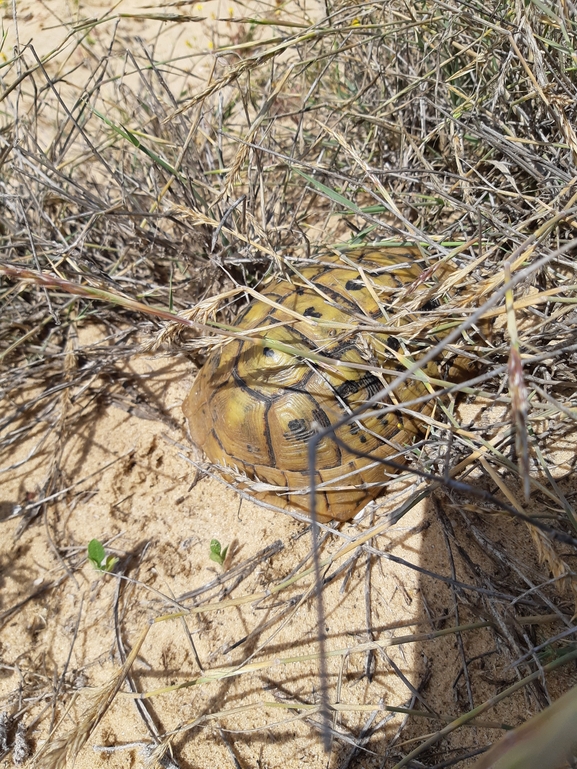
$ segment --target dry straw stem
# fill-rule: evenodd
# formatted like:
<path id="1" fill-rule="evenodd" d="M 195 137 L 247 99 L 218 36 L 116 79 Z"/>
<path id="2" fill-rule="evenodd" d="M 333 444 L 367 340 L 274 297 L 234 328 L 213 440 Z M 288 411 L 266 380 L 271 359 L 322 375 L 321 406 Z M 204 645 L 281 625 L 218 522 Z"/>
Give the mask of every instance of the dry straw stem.
<path id="1" fill-rule="evenodd" d="M 224 337 L 247 340 L 263 346 L 273 347 L 277 350 L 327 366 L 330 370 L 347 369 L 374 371 L 375 366 L 342 361 L 320 355 L 309 350 L 287 345 L 266 336 L 268 325 L 261 328 L 252 329 L 252 334 L 237 330 L 233 327 L 211 321 L 203 323 L 193 319 L 205 309 L 198 306 L 192 310 L 178 315 L 160 308 L 150 306 L 118 294 L 89 286 L 83 286 L 47 273 L 29 270 L 12 265 L 0 265 L 0 273 L 10 278 L 17 278 L 25 284 L 29 282 L 48 288 L 57 289 L 80 296 L 108 303 L 179 325 L 202 331 L 218 334 Z M 247 286 L 224 293 L 210 301 L 212 305 L 225 297 L 230 297 L 242 293 L 264 302 L 297 320 L 309 322 L 308 318 L 278 304 Z M 316 324 L 332 329 L 343 329 L 366 330 L 368 328 L 351 324 L 322 322 Z M 162 332 L 161 339 L 172 336 L 170 328 Z M 25 339 L 21 338 L 9 348 L 10 352 Z M 435 379 L 435 383 L 445 385 L 451 384 L 443 380 Z M 408 360 L 399 355 L 399 360 L 409 367 Z M 379 330 L 387 330 L 388 327 L 380 325 Z M 375 325 L 371 325 L 368 330 L 375 330 Z M 389 329 L 396 332 L 396 326 Z M 206 339 L 205 346 L 210 343 Z M 425 374 L 419 378 L 427 378 Z M 260 333 L 264 336 L 254 336 Z"/>
<path id="2" fill-rule="evenodd" d="M 73 761 L 87 741 L 94 730 L 109 708 L 125 680 L 135 660 L 146 637 L 149 628 L 145 628 L 135 643 L 122 668 L 118 673 L 107 685 L 92 693 L 93 703 L 84 713 L 73 730 L 61 737 L 50 737 L 46 743 L 34 757 L 34 761 L 37 765 L 51 767 L 51 769 L 63 769 L 69 765 L 69 761 Z"/>
<path id="3" fill-rule="evenodd" d="M 142 403 L 143 382 L 124 365 L 148 345 L 200 365 L 203 351 L 235 335 L 232 318 L 276 274 L 301 282 L 300 268 L 336 248 L 354 263 L 354 248 L 401 241 L 420 245 L 429 275 L 453 265 L 427 311 L 415 316 L 415 297 L 404 289 L 379 299 L 402 344 L 421 345 L 418 361 L 400 349 L 381 373 L 371 360 L 359 368 L 396 377 L 386 398 L 418 372 L 426 357 L 464 355 L 473 363 L 472 378 L 443 395 L 432 416 L 420 416 L 420 402 L 407 406 L 424 428 L 422 441 L 399 450 L 416 474 L 403 476 L 404 491 L 389 485 L 386 499 L 352 527 L 322 529 L 323 596 L 342 579 L 342 612 L 352 612 L 348 590 L 362 566 L 367 620 L 360 639 L 329 639 L 327 693 L 336 713 L 332 760 L 335 766 L 404 766 L 416 758 L 429 766 L 467 765 L 496 738 L 493 724 L 513 725 L 563 694 L 575 681 L 569 662 L 574 636 L 575 583 L 574 440 L 577 411 L 575 371 L 575 290 L 577 53 L 571 4 L 545 1 L 323 3 L 313 24 L 299 11 L 249 17 L 217 48 L 208 79 L 190 57 L 159 56 L 153 46 L 124 38 L 122 18 L 109 15 L 71 27 L 64 45 L 46 55 L 22 48 L 1 67 L 0 192 L 2 196 L 0 314 L 1 480 L 47 455 L 34 499 L 19 500 L 18 536 L 26 544 L 43 519 L 55 572 L 2 609 L 3 628 L 65 585 L 73 587 L 86 543 L 69 537 L 59 523 L 68 519 L 71 496 L 90 487 L 109 465 L 79 479 L 71 477 L 60 447 L 97 421 L 100 409 L 112 401 L 180 430 L 156 403 Z M 296 556 L 297 540 L 285 540 L 283 567 L 244 588 L 255 568 L 249 559 L 226 581 L 197 586 L 191 599 L 134 580 L 120 625 L 135 651 L 143 623 L 178 605 L 187 620 L 240 611 L 251 646 L 232 634 L 225 645 L 238 643 L 232 665 L 218 649 L 197 674 L 155 684 L 159 691 L 188 689 L 187 726 L 199 741 L 217 719 L 249 733 L 278 725 L 278 708 L 299 711 L 293 727 L 316 732 L 318 681 L 311 677 L 298 689 L 289 671 L 319 660 L 310 646 L 290 654 L 275 645 L 292 628 L 294 649 L 308 643 L 298 622 L 313 585 L 310 552 Z M 379 680 L 391 669 L 381 653 L 392 639 L 370 619 L 378 614 L 381 567 L 391 562 L 419 576 L 423 601 L 446 589 L 410 638 L 432 662 L 406 701 L 380 702 Z M 61 718 L 74 700 L 71 686 L 51 687 L 63 671 L 56 661 L 35 690 L 25 675 L 14 684 L 7 707 L 24 697 L 44 740 L 42 766 L 59 766 L 80 748 L 133 668 L 125 667 L 66 738 L 50 732 L 41 710 L 48 701 Z M 445 527 L 444 558 L 436 566 L 413 563 L 389 553 L 390 524 L 432 493 L 452 523 L 429 518 L 430 528 Z M 187 750 L 164 706 L 170 696 L 154 698 L 159 727 L 157 752 Z M 374 677 L 364 688 L 336 672 L 370 651 Z M 565 740 L 573 704 L 561 698 L 559 729 L 538 721 L 541 744 Z M 226 680 L 228 689 L 207 711 L 195 694 Z M 253 699 L 235 686 L 254 677 L 273 694 Z M 446 686 L 453 646 L 434 656 L 447 637 L 457 639 L 455 686 Z M 528 528 L 543 569 L 519 545 L 532 518 L 546 526 Z M 305 353 L 312 365 L 340 367 L 319 349 Z M 445 390 L 449 377 L 424 377 L 432 397 Z M 198 25 L 198 20 L 178 14 L 162 14 L 163 24 Z M 470 714 L 497 702 L 495 720 L 481 723 Z M 95 621 L 85 601 L 78 631 L 82 638 Z M 505 508 L 530 519 L 517 528 L 502 519 Z M 383 411 L 392 407 L 382 394 L 366 407 Z M 262 760 L 237 736 L 251 766 Z M 277 600 L 266 619 L 251 610 Z M 352 716 L 379 711 L 371 723 Z M 426 711 L 441 719 L 422 726 Z M 374 321 L 365 320 L 361 333 L 372 333 Z M 503 754 L 498 769 L 516 765 Z M 251 713 L 253 726 L 233 718 Z M 147 559 L 161 558 L 152 544 Z M 432 707 L 421 711 L 417 694 Z M 523 733 L 514 745 L 530 745 Z M 384 722 L 395 711 L 405 718 Z M 26 444 L 24 457 L 11 456 Z M 398 617 L 397 630 L 411 618 Z"/>

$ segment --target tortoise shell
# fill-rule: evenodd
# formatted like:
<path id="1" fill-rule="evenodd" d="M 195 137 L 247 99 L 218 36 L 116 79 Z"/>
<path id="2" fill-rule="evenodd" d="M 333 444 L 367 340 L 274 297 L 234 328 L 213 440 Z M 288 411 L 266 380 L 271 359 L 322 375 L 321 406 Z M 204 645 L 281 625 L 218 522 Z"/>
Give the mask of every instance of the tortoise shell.
<path id="1" fill-rule="evenodd" d="M 401 346 L 396 337 L 378 330 L 378 324 L 401 326 L 411 320 L 411 314 L 402 309 L 407 303 L 422 308 L 438 287 L 438 277 L 423 279 L 427 266 L 416 247 L 399 246 L 318 257 L 318 263 L 295 270 L 293 280 L 275 279 L 261 290 L 262 300 L 251 302 L 234 323 L 239 330 L 255 330 L 253 336 L 263 337 L 263 344 L 249 340 L 232 339 L 211 352 L 183 405 L 193 442 L 222 470 L 237 481 L 239 473 L 257 483 L 251 486 L 279 506 L 309 512 L 307 442 L 313 434 L 336 423 L 382 389 L 394 376 L 394 371 L 405 369 L 394 354 Z M 320 520 L 352 518 L 369 500 L 377 496 L 392 473 L 378 459 L 390 458 L 402 464 L 402 452 L 420 432 L 417 422 L 400 410 L 354 420 L 321 437 L 316 458 L 316 510 Z M 427 393 L 424 384 L 413 379 L 397 389 L 386 405 L 412 400 Z M 309 357 L 312 353 L 344 362 L 371 365 L 372 371 L 332 366 Z M 301 358 L 274 346 L 279 342 L 303 353 Z M 435 377 L 437 368 L 430 363 L 428 373 Z M 405 343 L 404 350 L 414 354 L 414 346 Z M 359 456 L 356 450 L 373 458 Z M 421 405 L 416 410 L 432 409 Z"/>

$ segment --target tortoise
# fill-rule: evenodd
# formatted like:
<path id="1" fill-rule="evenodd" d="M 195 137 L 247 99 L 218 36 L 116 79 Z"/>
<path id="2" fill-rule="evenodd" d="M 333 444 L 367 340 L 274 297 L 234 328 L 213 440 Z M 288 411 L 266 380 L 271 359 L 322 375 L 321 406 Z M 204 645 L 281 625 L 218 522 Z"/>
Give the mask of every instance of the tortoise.
<path id="1" fill-rule="evenodd" d="M 309 512 L 307 442 L 317 432 L 329 428 L 377 393 L 404 367 L 396 351 L 418 357 L 418 344 L 401 342 L 397 337 L 403 325 L 415 319 L 414 308 L 424 311 L 433 306 L 447 268 L 431 273 L 418 248 L 399 244 L 395 247 L 363 248 L 349 253 L 319 255 L 314 264 L 295 269 L 293 279 L 275 278 L 261 290 L 261 299 L 250 303 L 234 322 L 238 330 L 252 330 L 262 341 L 234 338 L 211 351 L 183 405 L 192 440 L 229 478 L 251 480 L 251 490 L 281 506 Z M 403 464 L 402 453 L 421 432 L 420 421 L 401 409 L 388 408 L 353 420 L 320 437 L 316 457 L 316 509 L 319 520 L 348 520 L 377 495 L 395 471 L 381 462 L 387 459 Z M 382 403 L 389 406 L 417 399 L 428 393 L 425 383 L 412 378 Z M 432 413 L 431 402 L 412 407 L 418 411 Z M 434 362 L 424 369 L 431 376 L 439 376 Z M 285 351 L 287 346 L 302 353 L 302 357 Z M 390 333 L 391 321 L 398 327 L 397 335 Z M 358 368 L 346 368 L 346 363 L 361 364 Z M 342 361 L 333 367 L 326 360 Z M 403 312 L 408 303 L 414 310 Z"/>

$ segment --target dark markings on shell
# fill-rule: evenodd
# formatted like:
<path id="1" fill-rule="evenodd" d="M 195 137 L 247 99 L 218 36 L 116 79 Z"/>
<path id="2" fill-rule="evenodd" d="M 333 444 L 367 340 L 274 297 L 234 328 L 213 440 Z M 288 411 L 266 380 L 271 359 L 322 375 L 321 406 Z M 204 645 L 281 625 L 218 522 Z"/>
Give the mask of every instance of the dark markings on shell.
<path id="1" fill-rule="evenodd" d="M 252 397 L 257 399 L 266 404 L 267 414 L 270 407 L 270 399 L 248 386 L 238 373 L 237 366 L 238 359 L 242 351 L 238 351 L 237 358 L 232 370 L 232 377 L 236 385 L 243 390 L 250 393 Z M 268 419 L 265 419 L 263 433 L 266 443 L 269 460 L 271 466 L 275 466 L 275 454 L 271 439 L 270 430 L 268 423 Z M 224 383 L 219 390 L 224 386 L 228 386 L 228 383 Z M 214 390 L 212 399 L 218 390 Z M 253 449 L 248 453 L 255 453 Z"/>
<path id="2" fill-rule="evenodd" d="M 389 336 L 386 343 L 388 347 L 396 351 L 400 350 L 400 344 L 399 340 L 395 337 L 391 336 Z"/>
<path id="3" fill-rule="evenodd" d="M 264 424 L 264 435 L 266 442 L 267 447 L 269 454 L 271 466 L 276 466 L 276 462 L 275 451 L 271 438 L 270 429 L 268 418 L 268 413 L 271 407 L 270 398 L 267 403 L 266 408 Z"/>
<path id="4" fill-rule="evenodd" d="M 266 340 L 262 346 L 250 340 L 230 342 L 213 351 L 196 379 L 184 407 L 193 440 L 213 462 L 257 480 L 285 490 L 270 501 L 308 511 L 309 501 L 306 491 L 309 485 L 307 444 L 317 432 L 325 431 L 377 393 L 392 379 L 387 370 L 402 368 L 391 351 L 401 349 L 402 325 L 414 316 L 403 314 L 403 298 L 425 297 L 427 290 L 451 270 L 438 270 L 424 282 L 418 281 L 427 266 L 417 248 L 403 247 L 351 250 L 344 261 L 337 254 L 321 255 L 318 264 L 308 263 L 298 269 L 306 284 L 296 286 L 287 279 L 276 279 L 260 288 L 262 296 L 276 303 L 277 307 L 256 300 L 243 308 L 235 323 L 239 329 L 259 329 L 258 335 Z M 401 411 L 365 416 L 319 436 L 316 472 L 316 501 L 321 520 L 351 518 L 378 490 L 391 473 L 373 460 L 402 456 L 402 447 L 410 444 L 419 433 L 419 421 Z M 383 306 L 400 330 L 396 335 L 367 330 L 367 318 L 381 319 Z M 422 382 L 410 381 L 394 392 L 400 405 L 427 393 Z M 347 367 L 347 363 L 360 364 L 369 359 L 384 370 L 381 376 Z M 306 359 L 309 351 L 339 362 L 339 366 L 321 365 Z M 418 343 L 409 338 L 404 343 L 412 356 L 422 354 Z M 286 351 L 287 346 L 303 353 L 292 356 Z M 431 405 L 422 405 L 418 409 L 430 414 Z M 423 302 L 424 310 L 435 307 L 436 303 Z M 287 313 L 296 309 L 301 321 Z M 355 450 L 370 455 L 370 459 L 356 455 Z M 355 266 L 363 264 L 364 276 Z M 384 405 L 391 407 L 392 401 L 385 398 Z"/>
<path id="5" fill-rule="evenodd" d="M 343 308 L 343 304 L 352 313 L 356 313 L 362 310 L 361 306 L 355 302 L 351 301 L 349 297 L 338 292 L 335 288 L 316 282 L 314 284 L 320 292 L 327 294 L 332 299 L 335 306 Z"/>
<path id="6" fill-rule="evenodd" d="M 320 406 L 312 411 L 312 415 L 316 423 L 322 428 L 327 428 L 331 426 L 331 422 L 324 410 Z"/>
<path id="7" fill-rule="evenodd" d="M 263 402 L 268 403 L 268 398 L 252 388 L 243 380 L 238 371 L 236 361 L 231 372 L 232 378 L 236 386 L 248 392 L 253 396 Z M 223 387 L 229 386 L 229 382 L 224 381 L 217 390 L 215 390 L 212 397 L 216 394 L 217 391 Z"/>
<path id="8" fill-rule="evenodd" d="M 214 429 L 211 429 L 210 434 L 211 435 L 213 440 L 220 446 L 222 452 L 225 453 L 224 447 L 223 447 L 218 435 Z M 192 428 L 192 425 L 189 426 Z"/>
<path id="9" fill-rule="evenodd" d="M 313 341 L 293 325 L 291 328 L 291 334 L 296 337 L 295 341 L 303 343 L 302 344 L 303 351 L 313 351 L 317 348 Z M 274 310 L 262 319 L 262 325 L 264 326 L 268 324 L 277 324 L 279 320 L 278 313 Z M 299 344 L 294 344 L 296 348 Z"/>
<path id="10" fill-rule="evenodd" d="M 251 310 L 252 306 L 252 304 L 250 303 L 242 309 L 239 313 L 235 319 L 235 325 L 243 324 L 242 323 L 247 313 Z"/>
<path id="11" fill-rule="evenodd" d="M 304 442 L 308 441 L 315 433 L 310 424 L 304 419 L 294 419 L 288 422 L 289 433 L 284 433 L 285 438 L 290 441 L 292 440 Z"/>
<path id="12" fill-rule="evenodd" d="M 382 389 L 382 385 L 379 379 L 371 373 L 367 373 L 357 380 L 348 380 L 335 389 L 338 395 L 345 400 L 351 395 L 359 392 L 363 389 L 366 389 L 366 394 L 367 398 L 370 398 Z"/>

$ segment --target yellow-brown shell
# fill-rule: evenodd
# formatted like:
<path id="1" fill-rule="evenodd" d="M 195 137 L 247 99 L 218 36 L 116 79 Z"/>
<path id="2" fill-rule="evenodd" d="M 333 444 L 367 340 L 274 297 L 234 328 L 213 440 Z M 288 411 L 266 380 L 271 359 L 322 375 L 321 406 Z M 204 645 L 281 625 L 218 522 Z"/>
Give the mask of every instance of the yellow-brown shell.
<path id="1" fill-rule="evenodd" d="M 344 258 L 339 255 L 320 256 L 317 264 L 300 268 L 292 280 L 271 281 L 260 294 L 286 310 L 298 313 L 302 320 L 264 301 L 253 301 L 234 323 L 239 330 L 258 329 L 253 335 L 266 339 L 264 346 L 252 341 L 231 340 L 211 352 L 183 405 L 192 440 L 212 462 L 279 489 L 268 493 L 271 502 L 309 512 L 307 446 L 312 434 L 336 423 L 384 387 L 393 377 L 351 368 L 331 368 L 304 357 L 314 352 L 328 358 L 390 370 L 403 370 L 394 354 L 399 342 L 390 334 L 356 329 L 388 321 L 387 316 L 398 314 L 399 306 L 386 308 L 392 296 L 399 298 L 399 288 L 407 287 L 406 302 L 420 298 L 423 306 L 436 279 L 421 282 L 426 266 L 415 247 L 396 247 L 352 252 Z M 330 433 L 320 440 L 316 459 L 316 509 L 320 519 L 349 519 L 378 494 L 390 474 L 377 459 L 396 458 L 419 432 L 415 422 L 399 411 L 357 420 L 335 429 L 340 446 Z M 426 393 L 424 385 L 413 380 L 395 391 L 395 402 L 409 401 Z M 303 359 L 274 348 L 275 341 L 303 351 Z M 372 456 L 376 461 L 355 455 L 355 449 Z"/>

